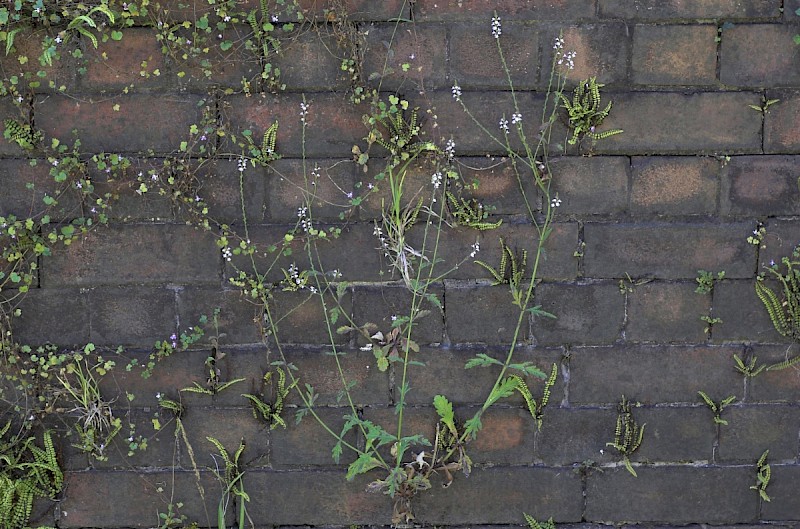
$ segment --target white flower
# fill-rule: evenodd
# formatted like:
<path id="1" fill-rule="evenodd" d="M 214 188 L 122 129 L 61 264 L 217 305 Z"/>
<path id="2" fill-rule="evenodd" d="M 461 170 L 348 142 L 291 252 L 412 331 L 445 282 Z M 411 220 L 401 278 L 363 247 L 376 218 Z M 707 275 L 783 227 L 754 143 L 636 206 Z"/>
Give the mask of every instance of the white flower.
<path id="1" fill-rule="evenodd" d="M 431 178 L 431 182 L 434 188 L 437 189 L 440 187 L 443 177 L 443 176 L 441 172 L 437 172 L 433 174 Z"/>
<path id="2" fill-rule="evenodd" d="M 279 21 L 279 17 L 276 15 L 272 15 L 271 19 L 273 23 L 277 23 Z"/>
<path id="3" fill-rule="evenodd" d="M 308 113 L 309 104 L 305 103 L 306 102 L 301 102 L 300 106 L 301 110 L 300 117 L 301 115 L 301 122 L 304 123 L 306 122 L 306 117 Z"/>
<path id="4" fill-rule="evenodd" d="M 499 121 L 499 126 L 502 131 L 504 132 L 508 132 L 509 128 L 509 124 L 508 120 L 504 117 Z"/>
<path id="5" fill-rule="evenodd" d="M 240 173 L 242 173 L 245 171 L 247 164 L 247 160 L 243 157 L 242 157 L 238 160 L 237 164 L 237 168 Z"/>
<path id="6" fill-rule="evenodd" d="M 496 16 L 492 18 L 491 26 L 492 30 L 492 34 L 495 39 L 499 39 L 502 32 L 500 17 Z"/>
<path id="7" fill-rule="evenodd" d="M 450 139 L 446 142 L 445 149 L 445 153 L 448 159 L 451 160 L 454 158 L 455 154 L 455 144 L 454 140 Z"/>
<path id="8" fill-rule="evenodd" d="M 515 113 L 512 115 L 511 124 L 516 124 L 521 122 L 522 121 L 522 117 L 521 113 Z"/>
<path id="9" fill-rule="evenodd" d="M 480 250 L 480 246 L 479 241 L 475 240 L 477 241 L 472 245 L 472 252 L 470 253 L 470 257 L 474 258 L 476 255 Z"/>
<path id="10" fill-rule="evenodd" d="M 553 46 L 553 49 L 558 51 L 559 50 L 563 49 L 564 44 L 564 40 L 563 38 L 559 36 L 560 37 L 556 37 L 555 42 Z"/>
<path id="11" fill-rule="evenodd" d="M 552 200 L 551 198 L 551 207 L 554 208 L 559 207 L 561 204 L 562 203 L 560 198 L 559 198 L 557 194 Z"/>
<path id="12" fill-rule="evenodd" d="M 454 84 L 451 90 L 452 92 L 453 97 L 456 101 L 460 101 L 460 100 L 462 93 L 461 87 L 456 83 L 457 84 Z"/>

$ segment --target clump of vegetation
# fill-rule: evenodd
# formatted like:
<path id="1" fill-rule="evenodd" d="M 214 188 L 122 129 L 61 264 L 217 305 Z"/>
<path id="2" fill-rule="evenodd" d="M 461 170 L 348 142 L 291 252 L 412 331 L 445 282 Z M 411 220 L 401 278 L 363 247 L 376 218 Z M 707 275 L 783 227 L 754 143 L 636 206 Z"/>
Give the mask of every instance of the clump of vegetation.
<path id="1" fill-rule="evenodd" d="M 640 446 L 642 442 L 646 424 L 639 426 L 633 415 L 630 402 L 623 395 L 621 401 L 618 405 L 618 415 L 614 435 L 614 441 L 605 444 L 615 449 L 619 454 L 623 456 L 623 462 L 628 472 L 637 478 L 637 474 L 630 461 L 630 457 Z"/>
<path id="2" fill-rule="evenodd" d="M 622 133 L 621 129 L 614 129 L 601 132 L 597 130 L 610 113 L 613 102 L 609 102 L 606 106 L 602 108 L 600 89 L 605 85 L 597 82 L 596 76 L 580 82 L 573 91 L 572 98 L 559 94 L 562 106 L 567 111 L 569 126 L 571 130 L 571 136 L 567 142 L 571 145 L 575 145 L 584 137 L 588 137 L 594 140 L 599 140 Z"/>

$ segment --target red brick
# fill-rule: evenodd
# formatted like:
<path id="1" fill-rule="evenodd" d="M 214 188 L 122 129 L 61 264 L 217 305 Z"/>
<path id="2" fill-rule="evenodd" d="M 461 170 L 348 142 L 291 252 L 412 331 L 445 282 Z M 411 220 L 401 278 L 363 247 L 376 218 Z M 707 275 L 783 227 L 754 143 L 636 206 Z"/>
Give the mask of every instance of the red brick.
<path id="1" fill-rule="evenodd" d="M 717 27 L 712 25 L 690 26 L 666 26 L 636 25 L 634 29 L 632 64 L 632 81 L 637 84 L 650 85 L 707 85 L 716 83 Z"/>
<path id="2" fill-rule="evenodd" d="M 118 90 L 134 84 L 137 88 L 160 88 L 168 83 L 168 74 L 165 57 L 161 50 L 161 45 L 156 38 L 157 33 L 155 29 L 129 28 L 123 32 L 123 39 L 119 41 L 110 40 L 99 43 L 97 50 L 90 45 L 84 55 L 85 74 L 80 77 L 81 88 L 88 91 L 111 90 Z M 160 75 L 153 73 L 158 68 Z M 147 63 L 146 67 L 141 66 L 143 62 Z M 145 72 L 150 75 L 141 75 Z"/>
<path id="3" fill-rule="evenodd" d="M 450 59 L 451 77 L 466 89 L 475 87 L 484 88 L 505 89 L 509 87 L 506 73 L 503 69 L 497 47 L 497 42 L 492 36 L 490 26 L 484 23 L 480 25 L 470 24 L 460 24 L 452 26 L 450 33 Z M 541 30 L 539 26 L 517 23 L 504 24 L 502 38 L 500 42 L 506 63 L 510 71 L 512 81 L 515 89 L 534 87 L 537 83 L 538 65 L 538 35 Z"/>
<path id="4" fill-rule="evenodd" d="M 783 86 L 800 84 L 800 48 L 793 43 L 793 37 L 797 32 L 797 28 L 792 26 L 766 24 L 764 25 L 737 25 L 723 31 L 722 37 L 720 78 L 723 83 L 736 86 Z"/>
<path id="5" fill-rule="evenodd" d="M 712 158 L 680 157 L 635 157 L 632 163 L 633 176 L 631 188 L 631 213 L 642 215 L 710 215 L 716 214 L 720 164 Z"/>
<path id="6" fill-rule="evenodd" d="M 127 95 L 112 99 L 82 101 L 60 96 L 52 96 L 38 99 L 35 105 L 37 127 L 41 128 L 47 137 L 54 137 L 67 142 L 72 136 L 72 129 L 77 130 L 84 150 L 90 152 L 134 152 L 152 149 L 157 152 L 171 152 L 178 149 L 181 141 L 188 137 L 190 125 L 200 123 L 202 114 L 202 105 L 200 97 L 189 95 L 176 95 L 155 99 L 146 95 Z M 115 105 L 119 105 L 119 111 L 114 110 Z M 148 115 L 148 119 L 141 118 Z"/>
<path id="7" fill-rule="evenodd" d="M 733 157 L 723 170 L 724 192 L 722 196 L 721 210 L 723 214 L 734 215 L 764 216 L 781 215 L 800 215 L 800 191 L 796 171 L 800 158 L 793 156 L 762 156 L 746 157 Z"/>
<path id="8" fill-rule="evenodd" d="M 38 32 L 34 33 L 28 29 L 24 29 L 15 36 L 13 49 L 9 54 L 4 53 L 0 54 L 0 70 L 4 79 L 8 79 L 13 76 L 18 76 L 20 83 L 18 87 L 24 95 L 30 82 L 39 82 L 39 86 L 35 88 L 37 93 L 52 92 L 63 86 L 70 90 L 75 90 L 77 66 L 71 55 L 76 48 L 76 40 L 72 40 L 59 46 L 60 59 L 54 59 L 51 66 L 43 66 L 38 59 L 42 53 L 42 42 L 43 34 Z M 39 71 L 46 72 L 46 77 L 41 78 L 37 75 Z M 22 57 L 26 57 L 28 61 L 23 64 L 18 60 Z M 55 86 L 50 86 L 51 81 Z"/>
<path id="9" fill-rule="evenodd" d="M 686 342 L 703 342 L 706 337 L 703 329 L 706 325 L 699 317 L 708 315 L 711 301 L 709 296 L 702 296 L 694 292 L 696 283 L 671 283 L 655 282 L 633 287 L 633 292 L 629 294 L 627 310 L 628 318 L 625 334 L 627 340 L 637 342 L 645 341 L 663 343 Z"/>
<path id="10" fill-rule="evenodd" d="M 599 6 L 600 17 L 645 19 L 649 20 L 708 19 L 728 19 L 775 18 L 780 17 L 780 0 L 674 0 L 666 2 L 659 0 L 603 0 Z"/>
<path id="11" fill-rule="evenodd" d="M 574 348 L 570 358 L 570 401 L 571 405 L 609 403 L 617 403 L 623 394 L 633 400 L 646 404 L 686 402 L 695 403 L 698 389 L 702 389 L 710 394 L 728 395 L 741 387 L 741 378 L 734 369 L 733 353 L 742 355 L 739 347 L 686 346 L 616 346 L 601 348 Z"/>
<path id="12" fill-rule="evenodd" d="M 584 262 L 585 272 L 588 277 L 600 277 L 604 278 L 623 277 L 626 272 L 633 277 L 651 277 L 668 279 L 695 278 L 698 270 L 725 270 L 728 278 L 747 278 L 752 276 L 754 256 L 754 249 L 745 240 L 752 230 L 748 223 L 726 224 L 640 224 L 636 225 L 591 223 L 584 226 L 584 239 L 586 243 Z"/>
<path id="13" fill-rule="evenodd" d="M 357 21 L 380 21 L 391 20 L 397 18 L 409 18 L 409 8 L 408 3 L 404 0 L 384 0 L 380 2 L 376 2 L 372 0 L 344 0 L 342 4 L 348 20 Z M 333 2 L 330 0 L 299 0 L 298 3 L 308 14 L 319 15 L 323 14 L 324 10 L 332 7 Z"/>
<path id="14" fill-rule="evenodd" d="M 612 22 L 601 24 L 590 24 L 549 30 L 542 45 L 544 52 L 542 58 L 540 86 L 547 86 L 554 53 L 553 44 L 561 32 L 564 40 L 563 52 L 575 51 L 574 70 L 564 67 L 561 71 L 565 73 L 569 85 L 574 85 L 592 77 L 597 77 L 598 82 L 606 84 L 621 84 L 626 82 L 630 50 L 629 28 L 622 22 Z"/>
<path id="15" fill-rule="evenodd" d="M 464 195 L 477 199 L 482 203 L 493 208 L 492 215 L 511 215 L 527 212 L 525 201 L 526 197 L 532 211 L 539 211 L 541 207 L 541 200 L 531 170 L 522 164 L 518 164 L 516 173 L 509 158 L 503 157 L 460 157 L 461 164 L 459 177 L 465 186 Z M 524 191 L 524 198 L 520 186 Z"/>
<path id="16" fill-rule="evenodd" d="M 43 273 L 43 279 L 46 284 L 52 286 L 110 284 L 186 282 L 219 282 L 221 267 L 221 257 L 211 234 L 187 226 L 147 225 L 133 225 L 121 227 L 110 227 L 91 232 L 64 249 L 54 253 Z M 125 248 L 125 252 L 120 252 L 121 247 Z"/>
<path id="17" fill-rule="evenodd" d="M 280 82 L 286 84 L 287 88 L 299 90 L 320 90 L 324 91 L 347 88 L 348 82 L 345 73 L 341 71 L 341 60 L 337 57 L 342 54 L 337 48 L 337 42 L 332 38 L 323 36 L 310 29 L 307 33 L 302 33 L 296 38 L 283 43 L 282 51 L 277 55 L 269 58 L 273 66 L 281 69 Z"/>
<path id="18" fill-rule="evenodd" d="M 562 157 L 549 161 L 553 177 L 551 192 L 551 197 L 557 193 L 563 203 L 556 212 L 559 216 L 563 214 L 580 216 L 607 215 L 617 215 L 626 213 L 628 205 L 630 161 L 627 157 Z"/>
<path id="19" fill-rule="evenodd" d="M 760 105 L 760 99 L 756 94 L 744 93 L 696 93 L 692 94 L 639 92 L 622 94 L 604 93 L 603 101 L 614 101 L 610 115 L 599 130 L 621 129 L 625 132 L 597 142 L 597 151 L 612 153 L 641 154 L 713 154 L 722 151 L 731 153 L 746 152 L 761 152 L 761 117 L 758 113 L 748 109 L 748 105 Z"/>
<path id="20" fill-rule="evenodd" d="M 268 219 L 267 204 L 269 196 L 267 192 L 269 169 L 261 167 L 258 163 L 255 167 L 248 165 L 246 170 L 242 173 L 238 172 L 237 161 L 229 160 L 218 160 L 211 164 L 204 166 L 199 175 L 201 185 L 199 193 L 208 204 L 210 217 L 217 221 L 232 224 L 234 230 L 241 232 L 242 212 L 242 198 L 244 203 L 247 220 L 249 224 L 262 224 Z M 240 176 L 242 179 L 240 188 Z"/>
<path id="21" fill-rule="evenodd" d="M 370 80 L 370 84 L 377 86 L 383 90 L 400 90 L 409 91 L 417 89 L 433 89 L 440 88 L 446 84 L 446 32 L 443 26 L 436 24 L 417 24 L 411 27 L 388 24 L 370 27 L 366 40 L 366 49 L 362 68 L 364 77 Z M 403 64 L 409 64 L 408 71 L 403 71 Z"/>
<path id="22" fill-rule="evenodd" d="M 800 118 L 800 91 L 775 91 L 769 90 L 767 94 L 767 99 L 780 99 L 779 103 L 771 107 L 764 117 L 764 153 L 788 153 L 795 154 L 800 153 L 800 129 L 796 126 Z"/>
<path id="23" fill-rule="evenodd" d="M 277 151 L 284 156 L 299 156 L 303 154 L 303 132 L 300 119 L 302 97 L 294 94 L 285 94 L 278 96 L 261 95 L 249 97 L 233 96 L 225 100 L 223 108 L 224 121 L 238 134 L 244 129 L 252 130 L 254 138 L 259 138 L 276 120 L 280 123 L 277 138 Z M 343 94 L 316 93 L 305 97 L 309 106 L 306 121 L 307 125 L 305 135 L 306 148 L 305 155 L 309 157 L 350 157 L 353 145 L 361 143 L 361 138 L 366 132 L 361 120 L 362 113 L 367 109 L 363 107 L 357 107 L 349 103 Z"/>
<path id="24" fill-rule="evenodd" d="M 479 464 L 507 465 L 512 464 L 522 465 L 535 463 L 534 443 L 536 428 L 536 423 L 525 406 L 516 409 L 500 408 L 489 409 L 482 417 L 481 421 L 483 427 L 475 440 L 470 443 L 468 450 L 468 454 L 474 463 Z"/>
<path id="25" fill-rule="evenodd" d="M 498 1 L 480 0 L 466 2 L 462 0 L 418 0 L 413 8 L 416 20 L 484 20 L 488 32 L 490 29 L 490 21 L 495 11 L 505 20 L 574 20 L 584 18 L 593 18 L 595 11 L 595 0 L 502 0 Z"/>

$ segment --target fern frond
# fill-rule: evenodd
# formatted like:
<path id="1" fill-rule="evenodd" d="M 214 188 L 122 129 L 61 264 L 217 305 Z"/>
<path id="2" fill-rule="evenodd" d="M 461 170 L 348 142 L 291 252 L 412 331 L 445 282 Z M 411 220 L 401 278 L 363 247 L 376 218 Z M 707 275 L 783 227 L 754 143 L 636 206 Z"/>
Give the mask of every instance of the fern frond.
<path id="1" fill-rule="evenodd" d="M 770 365 L 765 369 L 768 371 L 781 370 L 789 368 L 800 362 L 800 355 L 791 358 L 786 360 L 782 362 Z"/>

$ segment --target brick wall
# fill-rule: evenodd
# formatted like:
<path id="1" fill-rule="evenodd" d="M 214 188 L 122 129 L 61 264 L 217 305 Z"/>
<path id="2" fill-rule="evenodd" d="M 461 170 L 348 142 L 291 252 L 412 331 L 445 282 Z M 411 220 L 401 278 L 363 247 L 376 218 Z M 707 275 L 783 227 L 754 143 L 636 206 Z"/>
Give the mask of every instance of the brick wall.
<path id="1" fill-rule="evenodd" d="M 797 2 L 774 0 L 416 0 L 348 0 L 351 21 L 365 36 L 364 73 L 381 70 L 394 32 L 382 91 L 397 91 L 420 107 L 426 138 L 439 143 L 452 138 L 466 179 L 480 181 L 474 194 L 505 222 L 496 230 L 445 229 L 442 258 L 458 262 L 478 238 L 483 260 L 497 263 L 498 236 L 532 250 L 536 237 L 501 149 L 490 144 L 450 95 L 457 80 L 465 102 L 489 128 L 512 109 L 505 75 L 499 66 L 488 22 L 497 11 L 514 84 L 532 131 L 543 101 L 555 37 L 562 31 L 568 48 L 578 52 L 570 83 L 596 75 L 614 109 L 604 125 L 625 132 L 552 161 L 553 187 L 561 199 L 534 300 L 558 319 L 532 319 L 523 324 L 517 356 L 545 368 L 556 361 L 560 372 L 540 432 L 519 398 L 504 401 L 484 415 L 484 430 L 468 449 L 476 467 L 468 478 L 458 475 L 451 487 L 420 494 L 413 504 L 418 523 L 440 526 L 521 525 L 523 513 L 565 524 L 794 526 L 800 519 L 800 377 L 796 369 L 764 372 L 750 379 L 735 371 L 733 355 L 777 363 L 798 350 L 776 333 L 753 288 L 762 266 L 789 253 L 800 240 L 800 134 L 800 50 L 791 40 L 800 30 Z M 162 197 L 138 197 L 127 182 L 109 182 L 122 191 L 109 224 L 40 260 L 37 283 L 24 300 L 14 336 L 22 343 L 124 347 L 124 357 L 145 359 L 155 341 L 184 330 L 219 306 L 220 377 L 245 381 L 215 396 L 185 395 L 184 426 L 205 483 L 206 503 L 199 497 L 189 455 L 171 427 L 153 430 L 157 391 L 177 398 L 179 388 L 205 382 L 213 332 L 190 349 L 161 362 L 149 380 L 119 367 L 102 382 L 106 397 L 135 393 L 128 417 L 150 441 L 146 452 L 95 462 L 60 440 L 67 484 L 58 502 L 38 505 L 38 522 L 63 528 L 154 527 L 172 492 L 190 521 L 214 519 L 219 493 L 208 435 L 232 449 L 244 437 L 249 515 L 256 527 L 388 525 L 392 501 L 364 490 L 375 474 L 345 481 L 347 458 L 334 465 L 329 435 L 310 419 L 273 430 L 255 420 L 240 393 L 256 391 L 276 352 L 261 342 L 258 310 L 227 281 L 233 272 L 215 243 L 215 233 L 188 226 L 181 212 Z M 230 129 L 251 127 L 256 138 L 278 118 L 280 162 L 246 171 L 244 185 L 250 238 L 268 244 L 294 224 L 302 198 L 302 158 L 327 173 L 318 192 L 317 222 L 338 222 L 336 204 L 366 176 L 352 160 L 352 146 L 363 143 L 365 106 L 352 106 L 331 36 L 309 32 L 278 58 L 287 90 L 279 94 L 237 94 L 251 64 L 220 62 L 212 79 L 161 53 L 154 28 L 126 28 L 124 39 L 85 47 L 83 58 L 66 57 L 49 72 L 69 95 L 44 87 L 31 94 L 30 113 L 46 137 L 69 138 L 75 128 L 85 153 L 116 152 L 145 163 L 172 153 L 208 105 Z M 462 368 L 478 352 L 504 357 L 518 316 L 505 286 L 491 286 L 488 272 L 470 261 L 433 287 L 445 309 L 424 319 L 417 331 L 422 366 L 412 366 L 407 423 L 431 436 L 436 419 L 431 397 L 446 394 L 464 419 L 482 402 L 494 379 L 491 371 Z M 341 238 L 320 249 L 325 263 L 349 282 L 342 304 L 357 323 L 369 320 L 389 327 L 391 317 L 408 309 L 410 295 L 391 275 L 371 233 L 381 205 L 374 197 L 353 210 Z M 297 293 L 275 292 L 286 356 L 319 392 L 318 412 L 338 430 L 349 410 L 335 399 L 339 387 L 320 306 Z M 337 336 L 348 375 L 358 382 L 352 397 L 364 419 L 392 421 L 400 373 L 377 371 L 373 357 L 352 334 Z M 26 214 L 32 205 L 27 181 L 49 181 L 42 164 L 31 168 L 17 146 L 0 139 L 0 214 Z M 242 228 L 236 160 L 221 160 L 200 176 L 200 191 L 216 219 Z M 641 448 L 630 457 L 639 477 L 633 478 L 611 447 L 620 396 L 641 404 L 633 413 L 646 428 Z M 755 492 L 757 458 L 768 448 L 772 474 L 766 503 Z M 696 392 L 703 390 L 716 400 L 736 395 L 719 426 Z M 710 295 L 695 294 L 697 270 L 726 271 Z M 760 222 L 766 227 L 765 250 L 746 241 Z M 303 97 L 310 106 L 303 153 L 299 112 Z M 706 333 L 700 317 L 710 314 L 723 320 Z M 22 67 L 7 56 L 1 60 L 6 77 Z M 753 110 L 764 98 L 781 100 L 764 113 Z M 161 75 L 140 76 L 142 60 Z M 16 117 L 10 104 L 1 112 Z"/>

